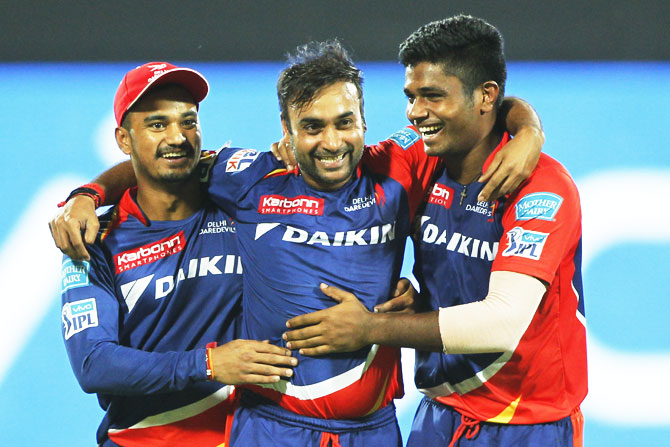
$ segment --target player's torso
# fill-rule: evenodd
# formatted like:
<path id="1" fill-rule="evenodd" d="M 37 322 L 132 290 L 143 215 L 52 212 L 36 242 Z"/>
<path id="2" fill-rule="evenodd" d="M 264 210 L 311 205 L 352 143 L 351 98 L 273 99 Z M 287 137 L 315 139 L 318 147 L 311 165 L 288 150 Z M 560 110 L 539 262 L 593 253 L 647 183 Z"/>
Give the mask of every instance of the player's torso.
<path id="1" fill-rule="evenodd" d="M 120 317 L 120 341 L 123 345 L 150 351 L 187 350 L 215 341 L 221 343 L 234 339 L 241 298 L 241 278 L 242 268 L 235 240 L 236 228 L 232 220 L 219 210 L 211 206 L 206 210 L 202 210 L 185 220 L 170 222 L 153 222 L 148 226 L 131 217 L 109 233 L 104 241 L 113 267 L 115 293 L 124 312 Z"/>
<path id="2" fill-rule="evenodd" d="M 303 180 L 293 175 L 270 178 L 251 191 L 244 200 L 245 210 L 239 214 L 239 236 L 241 253 L 245 262 L 245 304 L 250 310 L 244 317 L 246 335 L 258 339 L 269 339 L 272 343 L 282 344 L 281 335 L 286 329 L 285 322 L 292 317 L 333 306 L 334 301 L 322 294 L 318 285 L 323 282 L 353 292 L 369 308 L 388 299 L 392 284 L 398 276 L 409 225 L 406 198 L 401 186 L 391 179 L 373 175 L 364 168 L 361 175 L 340 190 L 328 193 L 309 189 Z M 331 357 L 324 361 L 317 359 L 303 359 L 294 379 L 295 383 L 306 384 L 318 382 L 344 371 L 366 358 L 367 350 L 356 354 Z M 306 367 L 305 363 L 316 362 L 324 366 Z"/>
<path id="3" fill-rule="evenodd" d="M 413 236 L 415 247 L 415 262 L 414 273 L 420 283 L 422 300 L 426 300 L 430 310 L 467 303 L 483 299 L 488 292 L 488 281 L 493 261 L 499 249 L 499 242 L 503 231 L 501 220 L 502 202 L 478 202 L 477 197 L 484 185 L 477 182 L 463 185 L 449 178 L 443 169 L 414 221 Z M 426 388 L 446 382 L 458 383 L 471 377 L 494 362 L 500 354 L 486 354 L 462 356 L 417 351 L 416 373 L 415 380 L 418 388 Z"/>
<path id="4" fill-rule="evenodd" d="M 365 166 L 360 167 L 351 181 L 337 191 L 319 191 L 308 186 L 300 175 L 279 170 L 266 176 L 279 167 L 269 154 L 260 153 L 247 167 L 226 167 L 244 177 L 239 195 L 226 200 L 235 207 L 240 251 L 244 264 L 244 310 L 242 336 L 283 346 L 282 334 L 286 331 L 286 321 L 295 316 L 331 307 L 337 303 L 320 292 L 320 282 L 355 293 L 368 309 L 387 300 L 400 272 L 406 238 L 409 228 L 409 213 L 407 195 L 402 185 L 391 177 L 375 174 Z M 398 350 L 385 348 L 371 350 L 368 346 L 358 352 L 320 357 L 303 357 L 296 353 L 299 363 L 290 379 L 271 387 L 266 395 L 292 411 L 305 415 L 324 418 L 350 418 L 364 415 L 376 405 L 385 405 L 401 391 Z M 228 177 L 217 185 L 226 190 L 236 178 Z M 219 194 L 210 188 L 213 198 Z M 230 159 L 241 158 L 234 154 Z M 220 174 L 225 178 L 230 172 Z"/>

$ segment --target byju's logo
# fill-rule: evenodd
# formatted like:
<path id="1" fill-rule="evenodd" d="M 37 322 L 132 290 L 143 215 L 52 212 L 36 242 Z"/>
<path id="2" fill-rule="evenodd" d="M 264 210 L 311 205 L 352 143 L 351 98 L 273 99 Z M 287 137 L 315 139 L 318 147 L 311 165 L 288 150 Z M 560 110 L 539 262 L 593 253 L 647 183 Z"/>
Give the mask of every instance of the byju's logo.
<path id="1" fill-rule="evenodd" d="M 61 275 L 62 285 L 61 289 L 63 292 L 70 289 L 89 285 L 89 277 L 90 263 L 87 261 L 74 261 L 69 258 L 63 260 Z"/>
<path id="2" fill-rule="evenodd" d="M 542 233 L 534 231 L 526 230 L 520 227 L 516 227 L 507 232 L 508 242 L 507 248 L 502 253 L 502 255 L 507 257 L 514 256 L 522 257 L 535 260 L 539 259 L 548 236 L 548 233 Z"/>
<path id="3" fill-rule="evenodd" d="M 95 298 L 89 298 L 87 299 L 64 304 L 62 310 L 62 321 L 64 328 L 64 337 L 67 341 L 75 334 L 80 332 L 90 327 L 94 327 L 98 326 L 98 318 L 96 302 Z"/>

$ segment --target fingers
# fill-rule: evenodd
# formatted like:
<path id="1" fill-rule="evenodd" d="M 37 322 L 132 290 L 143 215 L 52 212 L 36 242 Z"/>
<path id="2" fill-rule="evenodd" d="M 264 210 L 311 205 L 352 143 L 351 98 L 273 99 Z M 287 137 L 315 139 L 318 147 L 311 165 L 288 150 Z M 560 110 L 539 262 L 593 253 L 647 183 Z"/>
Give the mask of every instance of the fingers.
<path id="1" fill-rule="evenodd" d="M 299 351 L 301 355 L 306 356 L 321 356 L 338 352 L 326 344 L 318 347 L 300 349 Z"/>
<path id="2" fill-rule="evenodd" d="M 379 313 L 404 311 L 413 305 L 414 301 L 413 297 L 410 295 L 403 295 L 398 297 L 393 298 L 379 305 L 375 306 L 375 311 Z"/>
<path id="3" fill-rule="evenodd" d="M 411 283 L 410 283 L 409 279 L 405 278 L 401 278 L 397 283 L 395 289 L 392 294 L 393 297 L 396 297 L 400 296 L 408 291 Z"/>
<path id="4" fill-rule="evenodd" d="M 287 342 L 287 348 L 291 350 L 295 348 L 294 342 L 303 340 L 308 339 L 322 335 L 323 331 L 318 325 L 310 326 L 300 329 L 285 332 L 282 336 L 283 340 Z"/>
<path id="5" fill-rule="evenodd" d="M 502 158 L 499 151 L 494 157 L 491 163 L 488 167 L 485 172 L 483 172 L 478 181 L 482 183 L 488 182 L 496 171 L 497 171 L 502 161 Z"/>
<path id="6" fill-rule="evenodd" d="M 334 286 L 330 286 L 322 282 L 319 286 L 323 294 L 333 299 L 339 303 L 349 300 L 357 300 L 357 298 L 354 294 L 345 291 Z"/>
<path id="7" fill-rule="evenodd" d="M 272 144 L 270 150 L 278 161 L 283 161 L 286 167 L 286 169 L 290 171 L 294 169 L 296 165 L 296 161 L 292 150 L 291 151 L 290 140 L 288 136 L 284 135 L 280 141 Z"/>

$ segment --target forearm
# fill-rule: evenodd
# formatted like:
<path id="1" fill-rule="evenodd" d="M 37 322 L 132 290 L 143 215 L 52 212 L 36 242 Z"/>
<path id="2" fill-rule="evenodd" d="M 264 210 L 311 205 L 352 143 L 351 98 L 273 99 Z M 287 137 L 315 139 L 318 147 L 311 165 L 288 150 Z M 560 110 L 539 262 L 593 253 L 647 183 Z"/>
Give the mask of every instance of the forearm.
<path id="1" fill-rule="evenodd" d="M 72 364 L 77 378 L 82 388 L 89 393 L 101 393 L 119 395 L 138 395 L 169 392 L 182 390 L 191 383 L 207 379 L 206 370 L 205 349 L 182 352 L 148 352 L 111 343 L 102 342 L 92 349 L 90 353 L 82 358 L 79 363 L 73 358 Z"/>
<path id="2" fill-rule="evenodd" d="M 367 339 L 370 344 L 375 344 L 398 347 L 407 347 L 427 351 L 442 351 L 442 340 L 440 335 L 437 310 L 418 314 L 392 314 L 374 313 L 369 315 L 370 319 L 368 327 Z"/>
<path id="3" fill-rule="evenodd" d="M 105 171 L 92 181 L 101 186 L 105 192 L 105 201 L 102 205 L 110 205 L 118 203 L 126 190 L 137 185 L 137 183 L 131 160 L 120 163 Z"/>
<path id="4" fill-rule="evenodd" d="M 468 354 L 513 351 L 528 327 L 546 290 L 545 285 L 539 280 L 531 276 L 510 272 L 493 272 L 490 279 L 489 292 L 485 300 L 439 309 L 439 325 L 444 351 L 449 354 Z"/>
<path id="5" fill-rule="evenodd" d="M 540 118 L 530 104 L 520 98 L 512 97 L 505 97 L 499 112 L 499 117 L 504 124 L 506 129 L 511 135 L 516 136 L 520 133 L 527 133 L 538 139 L 540 147 L 544 144 L 544 134 Z"/>

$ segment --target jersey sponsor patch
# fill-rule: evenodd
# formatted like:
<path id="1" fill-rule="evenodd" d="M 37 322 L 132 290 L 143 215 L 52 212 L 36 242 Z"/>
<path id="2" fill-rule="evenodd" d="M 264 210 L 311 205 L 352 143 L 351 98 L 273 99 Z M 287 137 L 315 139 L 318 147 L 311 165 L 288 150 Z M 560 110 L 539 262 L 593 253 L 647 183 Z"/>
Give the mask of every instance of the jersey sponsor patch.
<path id="1" fill-rule="evenodd" d="M 87 261 L 74 261 L 69 258 L 63 260 L 61 276 L 62 282 L 62 293 L 69 289 L 85 286 L 89 285 L 89 277 L 90 263 Z"/>
<path id="2" fill-rule="evenodd" d="M 520 227 L 516 227 L 507 232 L 507 248 L 502 252 L 502 256 L 510 257 L 513 256 L 522 257 L 534 260 L 539 259 L 548 236 L 548 233 L 543 233 L 534 231 L 526 230 Z"/>
<path id="3" fill-rule="evenodd" d="M 428 199 L 428 203 L 438 205 L 448 209 L 451 207 L 453 199 L 454 192 L 453 188 L 447 186 L 439 183 L 435 183 L 432 188 L 429 195 Z"/>
<path id="4" fill-rule="evenodd" d="M 307 196 L 286 197 L 272 194 L 274 195 L 264 195 L 260 197 L 258 212 L 261 214 L 280 214 L 284 215 L 291 214 L 323 215 L 324 205 L 324 199 Z"/>
<path id="5" fill-rule="evenodd" d="M 149 264 L 179 252 L 183 250 L 186 244 L 184 233 L 182 230 L 181 232 L 152 243 L 117 254 L 114 257 L 115 270 L 117 274 L 134 268 L 143 265 Z"/>
<path id="6" fill-rule="evenodd" d="M 225 172 L 237 172 L 242 171 L 249 167 L 252 162 L 256 160 L 260 152 L 252 149 L 243 149 L 237 151 L 227 160 Z"/>
<path id="7" fill-rule="evenodd" d="M 516 220 L 525 220 L 538 219 L 550 221 L 554 220 L 556 214 L 562 204 L 563 198 L 557 194 L 546 192 L 538 192 L 526 195 L 516 204 L 515 209 Z"/>
<path id="8" fill-rule="evenodd" d="M 393 141 L 404 150 L 408 148 L 418 141 L 421 137 L 419 133 L 414 130 L 410 128 L 405 128 L 396 132 L 388 138 Z"/>
<path id="9" fill-rule="evenodd" d="M 98 326 L 98 318 L 97 307 L 95 297 L 64 304 L 62 310 L 62 321 L 64 329 L 64 336 L 65 340 L 69 339 L 75 334 L 83 331 L 88 328 Z"/>

